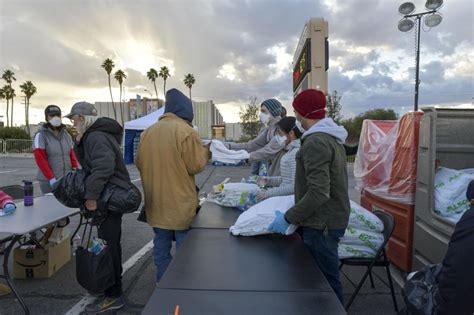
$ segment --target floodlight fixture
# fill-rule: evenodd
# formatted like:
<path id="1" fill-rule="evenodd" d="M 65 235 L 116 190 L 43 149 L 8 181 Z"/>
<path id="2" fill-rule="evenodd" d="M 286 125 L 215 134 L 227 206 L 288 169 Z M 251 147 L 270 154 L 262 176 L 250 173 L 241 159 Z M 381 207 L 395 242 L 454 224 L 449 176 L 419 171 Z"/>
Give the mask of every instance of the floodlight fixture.
<path id="1" fill-rule="evenodd" d="M 400 20 L 398 24 L 398 29 L 403 32 L 407 32 L 411 30 L 414 26 L 414 22 L 413 20 L 408 18 L 403 18 L 405 19 Z"/>
<path id="2" fill-rule="evenodd" d="M 409 2 L 405 2 L 399 6 L 399 13 L 403 15 L 406 15 L 412 13 L 415 9 L 415 5 L 413 3 Z"/>
<path id="3" fill-rule="evenodd" d="M 442 20 L 442 16 L 441 15 L 437 13 L 433 13 L 433 14 L 426 16 L 424 20 L 425 25 L 429 27 L 434 27 L 440 24 Z"/>
<path id="4" fill-rule="evenodd" d="M 425 6 L 426 9 L 431 10 L 436 10 L 440 8 L 443 4 L 443 0 L 427 0 Z"/>

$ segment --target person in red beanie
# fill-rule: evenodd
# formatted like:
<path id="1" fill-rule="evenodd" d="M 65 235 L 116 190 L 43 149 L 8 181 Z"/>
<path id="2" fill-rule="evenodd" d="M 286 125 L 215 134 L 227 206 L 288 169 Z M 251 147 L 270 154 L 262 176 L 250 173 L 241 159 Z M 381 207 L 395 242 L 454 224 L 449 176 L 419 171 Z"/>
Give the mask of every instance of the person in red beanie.
<path id="1" fill-rule="evenodd" d="M 268 229 L 273 232 L 284 234 L 289 224 L 294 224 L 300 226 L 299 232 L 311 254 L 341 302 L 343 302 L 343 294 L 339 274 L 339 267 L 338 246 L 339 240 L 344 234 L 348 223 L 350 211 L 350 203 L 348 193 L 348 181 L 345 150 L 343 144 L 347 136 L 347 132 L 343 127 L 339 126 L 330 118 L 325 118 L 326 110 L 326 97 L 321 91 L 309 89 L 300 93 L 293 101 L 297 124 L 303 133 L 301 140 L 301 147 L 296 156 L 295 197 L 295 205 L 283 215 L 280 211 L 276 211 L 275 219 Z"/>

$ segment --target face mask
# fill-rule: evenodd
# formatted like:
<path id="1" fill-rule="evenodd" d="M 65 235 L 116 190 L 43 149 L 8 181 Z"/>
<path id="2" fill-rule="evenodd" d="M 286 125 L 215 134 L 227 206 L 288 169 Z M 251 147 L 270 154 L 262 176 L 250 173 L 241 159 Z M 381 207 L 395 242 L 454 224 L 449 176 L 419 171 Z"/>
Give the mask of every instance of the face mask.
<path id="1" fill-rule="evenodd" d="M 53 118 L 49 120 L 49 122 L 52 126 L 57 127 L 61 126 L 62 122 L 61 118 L 56 116 L 54 117 Z"/>
<path id="2" fill-rule="evenodd" d="M 276 135 L 275 138 L 277 142 L 280 146 L 282 146 L 286 143 L 287 139 L 287 136 Z"/>
<path id="3" fill-rule="evenodd" d="M 297 128 L 298 128 L 301 133 L 303 133 L 307 130 L 305 129 L 304 129 L 301 123 L 301 121 L 297 120 L 296 120 L 295 124 Z"/>
<path id="4" fill-rule="evenodd" d="M 263 124 L 267 124 L 268 123 L 270 119 L 270 115 L 265 113 L 261 112 L 259 118 L 260 116 L 260 120 Z"/>

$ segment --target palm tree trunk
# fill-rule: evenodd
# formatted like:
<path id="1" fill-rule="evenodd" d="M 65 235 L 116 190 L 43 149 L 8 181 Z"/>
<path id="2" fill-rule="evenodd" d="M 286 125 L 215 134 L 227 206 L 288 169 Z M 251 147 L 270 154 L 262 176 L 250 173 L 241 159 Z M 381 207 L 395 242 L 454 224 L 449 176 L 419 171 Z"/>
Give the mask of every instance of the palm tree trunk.
<path id="1" fill-rule="evenodd" d="M 13 118 L 14 114 L 13 116 L 14 109 L 13 111 L 14 105 L 14 99 L 12 96 L 11 101 L 12 101 L 11 106 L 11 114 L 10 119 L 11 117 L 11 122 L 10 126 L 13 127 Z"/>
<path id="2" fill-rule="evenodd" d="M 190 98 L 192 101 L 191 89 L 190 87 L 189 90 Z"/>
<path id="3" fill-rule="evenodd" d="M 9 124 L 9 100 L 7 97 L 6 101 L 7 100 L 6 116 L 6 125 L 8 128 Z"/>
<path id="4" fill-rule="evenodd" d="M 29 98 L 25 97 L 25 122 L 28 134 L 30 135 L 29 117 Z"/>
<path id="5" fill-rule="evenodd" d="M 156 84 L 156 81 L 152 82 L 154 83 L 154 87 L 157 99 L 158 109 L 159 107 L 158 96 Z"/>
<path id="6" fill-rule="evenodd" d="M 166 97 L 166 78 L 164 81 L 164 100 Z"/>
<path id="7" fill-rule="evenodd" d="M 111 92 L 111 88 L 110 73 L 108 76 L 108 81 L 110 94 L 112 102 L 113 109 L 114 113 L 114 119 L 117 120 L 117 117 L 115 105 L 113 99 L 112 90 Z"/>
<path id="8" fill-rule="evenodd" d="M 122 98 L 122 85 L 120 85 L 120 109 L 121 117 L 122 127 L 124 127 L 124 120 L 123 113 Z"/>

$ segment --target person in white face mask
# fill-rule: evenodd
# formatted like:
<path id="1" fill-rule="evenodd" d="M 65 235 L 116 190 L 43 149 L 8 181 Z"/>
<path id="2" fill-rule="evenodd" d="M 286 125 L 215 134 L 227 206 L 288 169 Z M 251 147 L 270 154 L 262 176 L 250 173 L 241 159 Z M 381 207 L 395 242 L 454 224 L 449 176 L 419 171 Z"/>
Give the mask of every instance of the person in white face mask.
<path id="1" fill-rule="evenodd" d="M 77 169 L 79 165 L 73 149 L 73 141 L 65 126 L 62 123 L 61 109 L 56 105 L 48 105 L 45 110 L 45 117 L 46 123 L 43 124 L 35 135 L 33 144 L 35 161 L 39 168 L 37 178 L 42 194 L 50 193 L 52 184 L 58 179 L 73 169 Z"/>
<path id="2" fill-rule="evenodd" d="M 257 194 L 257 200 L 261 201 L 270 197 L 290 195 L 294 194 L 294 186 L 296 166 L 296 155 L 300 147 L 300 138 L 302 134 L 295 124 L 296 120 L 294 117 L 284 117 L 277 124 L 277 134 L 275 138 L 278 143 L 284 147 L 283 151 L 285 152 L 280 161 L 280 170 L 281 176 L 273 176 L 267 177 L 259 176 L 257 179 L 257 184 L 261 187 L 270 187 L 270 189 L 261 192 Z"/>
<path id="3" fill-rule="evenodd" d="M 284 153 L 282 150 L 285 146 L 278 143 L 275 139 L 277 133 L 277 129 L 276 125 L 281 118 L 282 106 L 278 100 L 274 99 L 268 99 L 261 103 L 261 109 L 259 117 L 261 122 L 267 127 L 262 130 L 255 139 L 245 143 L 227 143 L 229 149 L 236 150 L 245 150 L 250 153 L 250 162 L 255 163 L 261 161 L 270 161 L 270 165 L 268 168 L 268 176 L 276 176 L 280 175 L 280 160 Z"/>

